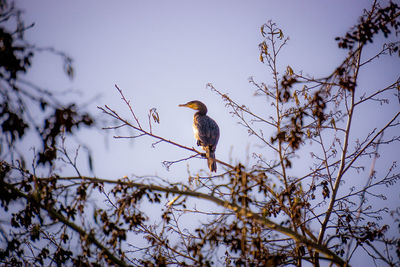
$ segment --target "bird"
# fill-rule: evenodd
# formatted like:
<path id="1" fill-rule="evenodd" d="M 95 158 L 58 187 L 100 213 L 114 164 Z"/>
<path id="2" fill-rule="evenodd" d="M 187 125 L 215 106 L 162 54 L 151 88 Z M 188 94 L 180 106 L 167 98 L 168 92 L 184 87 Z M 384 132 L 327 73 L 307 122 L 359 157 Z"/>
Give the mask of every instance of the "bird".
<path id="1" fill-rule="evenodd" d="M 194 135 L 198 145 L 206 152 L 206 156 L 209 168 L 211 172 L 216 172 L 217 168 L 215 157 L 215 152 L 216 148 L 219 138 L 220 133 L 219 128 L 217 124 L 213 119 L 206 115 L 207 113 L 207 109 L 206 105 L 201 102 L 197 100 L 189 102 L 185 104 L 180 104 L 179 107 L 187 107 L 198 111 L 194 114 L 193 123 L 193 129 Z"/>

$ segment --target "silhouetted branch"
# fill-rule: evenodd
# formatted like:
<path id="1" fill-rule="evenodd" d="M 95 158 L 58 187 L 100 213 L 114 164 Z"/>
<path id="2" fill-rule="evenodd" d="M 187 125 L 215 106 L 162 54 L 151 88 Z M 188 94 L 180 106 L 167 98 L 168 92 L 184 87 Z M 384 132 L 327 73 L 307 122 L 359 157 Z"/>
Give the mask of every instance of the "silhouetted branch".
<path id="1" fill-rule="evenodd" d="M 211 195 L 193 191 L 189 189 L 182 190 L 175 187 L 167 187 L 149 184 L 135 183 L 135 182 L 120 180 L 112 180 L 83 176 L 85 177 L 59 177 L 56 179 L 65 181 L 72 180 L 80 180 L 83 184 L 98 183 L 102 183 L 123 185 L 129 187 L 134 187 L 142 189 L 146 189 L 152 191 L 158 191 L 162 192 L 188 196 L 196 198 L 210 201 L 218 205 L 231 210 L 237 214 L 243 216 L 254 219 L 258 223 L 265 226 L 270 229 L 277 231 L 289 237 L 298 242 L 302 243 L 315 249 L 329 258 L 341 266 L 345 266 L 345 262 L 334 253 L 324 246 L 317 243 L 302 236 L 290 229 L 282 226 L 256 213 L 253 213 L 250 209 L 241 207 L 241 206 L 221 199 Z M 38 178 L 41 179 L 48 179 L 46 178 Z"/>
<path id="2" fill-rule="evenodd" d="M 138 126 L 136 126 L 120 116 L 117 112 L 106 105 L 104 107 L 97 107 L 106 114 L 123 123 L 118 126 L 108 127 L 102 128 L 107 130 L 111 129 L 115 129 L 127 126 L 141 133 L 137 136 L 129 137 L 125 136 L 125 137 L 120 136 L 116 136 L 116 138 L 135 138 L 144 136 L 148 136 L 158 140 L 153 144 L 153 148 L 157 144 L 161 142 L 165 142 L 177 147 L 196 153 L 196 155 L 205 155 L 205 154 L 197 150 L 192 147 L 188 147 L 180 144 L 176 142 L 162 137 L 155 134 L 150 130 L 148 131 L 141 127 L 138 119 L 133 110 L 129 101 L 125 97 L 121 89 L 116 86 L 123 99 L 125 103 L 129 108 Z M 217 159 L 215 161 L 220 164 L 232 169 L 235 167 L 227 163 Z M 193 158 L 195 156 L 186 158 L 187 159 Z M 175 162 L 180 162 L 183 160 L 179 160 Z"/>
<path id="3" fill-rule="evenodd" d="M 0 181 L 1 187 L 5 188 L 11 191 L 16 195 L 29 201 L 37 205 L 42 209 L 46 211 L 55 221 L 59 221 L 73 230 L 77 232 L 81 236 L 86 238 L 86 240 L 93 244 L 101 250 L 107 257 L 111 262 L 119 266 L 128 266 L 125 262 L 117 257 L 109 250 L 99 241 L 95 238 L 93 234 L 89 233 L 85 230 L 74 223 L 70 221 L 54 209 L 52 207 L 43 205 L 41 202 L 36 200 L 33 195 L 28 195 L 23 193 L 12 185 Z"/>

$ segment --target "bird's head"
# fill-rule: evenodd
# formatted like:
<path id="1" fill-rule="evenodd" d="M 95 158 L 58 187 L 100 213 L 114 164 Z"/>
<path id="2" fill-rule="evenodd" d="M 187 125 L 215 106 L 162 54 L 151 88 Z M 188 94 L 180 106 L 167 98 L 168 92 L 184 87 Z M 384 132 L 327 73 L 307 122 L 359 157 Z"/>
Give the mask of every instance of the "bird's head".
<path id="1" fill-rule="evenodd" d="M 205 114 L 207 113 L 207 109 L 206 105 L 201 102 L 197 100 L 193 100 L 195 101 L 191 101 L 185 104 L 181 104 L 178 106 L 183 107 L 187 107 L 192 109 L 197 110 L 203 114 Z"/>

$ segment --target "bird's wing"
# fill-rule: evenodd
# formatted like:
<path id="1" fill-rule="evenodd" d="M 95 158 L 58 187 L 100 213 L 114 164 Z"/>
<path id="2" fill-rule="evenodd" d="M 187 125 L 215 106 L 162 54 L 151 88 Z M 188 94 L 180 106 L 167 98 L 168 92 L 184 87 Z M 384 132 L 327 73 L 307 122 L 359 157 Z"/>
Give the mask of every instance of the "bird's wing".
<path id="1" fill-rule="evenodd" d="M 194 123 L 195 133 L 195 138 L 201 142 L 203 146 L 210 146 L 215 150 L 217 144 L 219 139 L 219 128 L 217 124 L 214 120 L 209 117 L 205 115 L 206 116 L 199 116 L 195 117 Z"/>

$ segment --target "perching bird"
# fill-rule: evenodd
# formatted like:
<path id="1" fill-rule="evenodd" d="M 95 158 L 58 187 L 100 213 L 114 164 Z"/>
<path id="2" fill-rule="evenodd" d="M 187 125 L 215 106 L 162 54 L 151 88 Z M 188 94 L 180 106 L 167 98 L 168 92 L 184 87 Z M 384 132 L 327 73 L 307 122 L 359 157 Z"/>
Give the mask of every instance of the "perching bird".
<path id="1" fill-rule="evenodd" d="M 202 149 L 205 150 L 209 168 L 211 172 L 216 172 L 217 168 L 215 160 L 215 152 L 216 148 L 219 138 L 219 128 L 216 122 L 207 115 L 207 109 L 206 105 L 199 101 L 195 100 L 178 106 L 191 108 L 198 111 L 194 114 L 193 127 L 194 135 L 198 146 L 201 146 Z"/>

